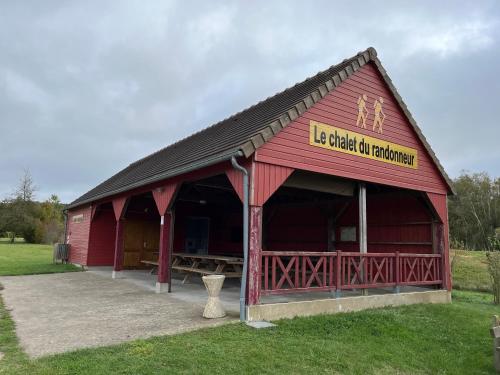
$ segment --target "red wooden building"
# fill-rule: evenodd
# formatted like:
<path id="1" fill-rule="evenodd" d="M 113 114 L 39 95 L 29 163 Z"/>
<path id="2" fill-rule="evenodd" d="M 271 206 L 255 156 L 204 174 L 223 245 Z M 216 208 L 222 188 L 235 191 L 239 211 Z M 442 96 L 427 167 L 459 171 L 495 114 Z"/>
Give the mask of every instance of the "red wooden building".
<path id="1" fill-rule="evenodd" d="M 170 281 L 172 252 L 195 252 L 246 257 L 242 286 L 248 310 L 260 304 L 262 296 L 313 291 L 330 291 L 339 298 L 344 290 L 379 288 L 393 288 L 396 292 L 403 286 L 423 286 L 441 292 L 451 290 L 448 235 L 447 196 L 453 192 L 449 179 L 380 62 L 374 49 L 369 49 L 251 107 L 134 163 L 71 203 L 68 209 L 67 242 L 71 245 L 70 262 L 88 266 L 113 265 L 115 274 L 126 268 L 140 267 L 142 260 L 159 261 L 157 288 L 163 291 Z"/>

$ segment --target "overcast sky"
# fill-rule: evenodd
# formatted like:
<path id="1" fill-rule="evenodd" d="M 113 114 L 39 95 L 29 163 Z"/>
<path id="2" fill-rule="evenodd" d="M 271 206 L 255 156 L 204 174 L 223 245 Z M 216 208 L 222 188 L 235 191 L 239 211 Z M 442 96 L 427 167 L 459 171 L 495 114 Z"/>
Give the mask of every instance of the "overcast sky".
<path id="1" fill-rule="evenodd" d="M 243 1 L 239 2 L 193 1 L 7 1 L 0 2 L 0 199 L 9 196 L 25 168 L 30 170 L 38 187 L 37 199 L 45 199 L 54 192 L 65 202 L 70 202 L 131 162 L 236 112 L 371 46 L 375 47 L 383 64 L 448 173 L 454 178 L 463 170 L 487 172 L 500 177 L 500 6 L 498 1 L 447 2 L 443 1 L 360 1 L 356 2 L 314 1 Z"/>

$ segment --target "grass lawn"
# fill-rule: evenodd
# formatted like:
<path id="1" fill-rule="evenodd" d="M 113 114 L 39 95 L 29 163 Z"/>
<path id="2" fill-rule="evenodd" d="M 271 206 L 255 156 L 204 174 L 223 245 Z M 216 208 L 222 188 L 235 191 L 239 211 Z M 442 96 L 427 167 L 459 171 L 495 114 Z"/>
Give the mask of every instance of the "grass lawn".
<path id="1" fill-rule="evenodd" d="M 479 291 L 485 291 L 492 292 L 491 283 L 486 264 L 486 252 L 480 251 L 452 250 L 450 255 L 453 260 L 453 288 L 455 289 Z"/>
<path id="2" fill-rule="evenodd" d="M 51 245 L 42 245 L 28 244 L 21 242 L 17 242 L 10 244 L 7 240 L 0 241 L 0 276 L 54 273 L 62 272 L 77 271 L 81 269 L 71 264 L 53 264 L 52 260 L 53 248 Z"/>
<path id="3" fill-rule="evenodd" d="M 417 305 L 370 310 L 360 312 L 278 321 L 275 329 L 255 330 L 240 323 L 173 336 L 165 336 L 108 347 L 82 350 L 30 360 L 19 347 L 13 323 L 0 298 L 0 352 L 5 353 L 0 363 L 0 374 L 98 374 L 117 373 L 121 374 L 176 373 L 196 374 L 213 373 L 268 373 L 409 374 L 493 374 L 492 346 L 489 330 L 491 315 L 500 313 L 500 307 L 493 305 L 491 294 L 457 290 L 453 294 L 453 303 L 448 305 Z M 73 271 L 79 269 L 70 265 L 52 265 L 52 246 L 19 244 L 10 245 L 0 242 L 0 275 L 13 275 Z M 454 264 L 454 287 L 465 289 L 486 290 L 490 288 L 484 260 L 484 252 L 465 252 L 457 251 Z"/>
<path id="4" fill-rule="evenodd" d="M 491 338 L 488 333 L 491 315 L 500 313 L 500 308 L 491 304 L 491 296 L 474 292 L 455 291 L 453 304 L 447 305 L 419 305 L 371 310 L 361 312 L 278 321 L 275 329 L 255 330 L 240 324 L 232 324 L 222 327 L 206 329 L 190 333 L 135 341 L 125 344 L 101 348 L 81 350 L 64 354 L 29 360 L 19 349 L 12 322 L 4 310 L 0 311 L 0 350 L 5 352 L 5 358 L 0 363 L 0 373 L 17 374 L 94 374 L 117 373 L 122 374 L 185 373 L 193 374 L 212 373 L 280 373 L 297 374 L 301 373 L 380 374 L 433 374 L 437 373 L 460 374 L 484 374 L 493 373 Z"/>

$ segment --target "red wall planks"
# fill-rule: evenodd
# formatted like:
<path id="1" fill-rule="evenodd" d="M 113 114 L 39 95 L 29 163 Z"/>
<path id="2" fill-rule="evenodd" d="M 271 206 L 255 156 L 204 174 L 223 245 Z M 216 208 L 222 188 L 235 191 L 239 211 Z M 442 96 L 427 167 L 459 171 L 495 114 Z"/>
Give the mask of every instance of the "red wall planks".
<path id="1" fill-rule="evenodd" d="M 393 252 L 398 251 L 404 253 L 432 253 L 432 234 L 431 223 L 432 217 L 427 207 L 414 196 L 402 193 L 388 193 L 384 194 L 367 194 L 367 230 L 368 252 Z M 338 249 L 344 251 L 359 251 L 359 242 L 344 242 L 340 241 L 341 226 L 354 226 L 358 229 L 358 203 L 355 198 L 351 204 L 337 222 L 336 235 Z"/>
<path id="2" fill-rule="evenodd" d="M 87 263 L 87 254 L 89 242 L 89 237 L 92 209 L 90 205 L 70 212 L 68 214 L 68 242 L 70 245 L 70 262 L 75 264 L 86 265 Z"/>
<path id="3" fill-rule="evenodd" d="M 285 167 L 278 165 L 267 164 L 265 163 L 254 162 L 252 168 L 252 178 L 250 204 L 256 206 L 262 206 L 283 183 L 291 174 L 294 170 L 293 168 Z"/>
<path id="4" fill-rule="evenodd" d="M 443 223 L 447 223 L 448 219 L 447 206 L 447 199 L 446 195 L 440 194 L 431 193 L 427 193 L 429 200 L 436 211 L 440 219 Z"/>
<path id="5" fill-rule="evenodd" d="M 312 206 L 280 206 L 273 209 L 273 214 L 271 219 L 267 221 L 267 208 L 264 209 L 264 219 L 265 221 L 263 230 L 265 239 L 263 245 L 264 250 L 275 251 L 327 251 L 327 217 L 323 214 L 319 207 Z"/>
<path id="6" fill-rule="evenodd" d="M 243 173 L 239 170 L 236 169 L 231 165 L 225 172 L 228 178 L 236 193 L 242 202 L 244 201 L 243 192 Z M 252 163 L 252 159 L 250 157 L 249 159 L 239 160 L 238 163 L 245 168 L 250 176 L 250 172 Z"/>
<path id="7" fill-rule="evenodd" d="M 290 124 L 267 143 L 257 150 L 254 160 L 288 167 L 307 170 L 377 183 L 444 194 L 447 192 L 447 186 L 443 178 L 401 110 L 380 76 L 376 68 L 369 64 L 356 72 L 339 86 Z M 418 153 L 418 169 L 415 170 L 377 161 L 309 145 L 309 125 L 312 120 L 417 149 Z M 373 102 L 380 97 L 384 99 L 384 111 L 387 116 L 385 121 L 383 134 L 379 135 L 372 130 L 373 116 Z M 357 101 L 362 94 L 366 94 L 368 98 L 367 107 L 369 112 L 366 129 L 355 126 L 358 112 Z"/>
<path id="8" fill-rule="evenodd" d="M 243 176 L 242 172 L 233 168 L 226 170 L 226 174 L 234 189 L 241 201 L 243 202 L 244 199 L 243 194 Z"/>
<path id="9" fill-rule="evenodd" d="M 368 240 L 368 252 L 388 253 L 398 251 L 404 253 L 432 253 L 432 228 L 431 224 L 432 216 L 426 205 L 410 194 L 400 193 L 383 194 L 368 194 L 367 198 Z M 266 207 L 264 214 L 264 250 L 273 251 L 327 251 L 327 235 L 328 220 L 327 213 L 317 206 L 309 205 L 307 206 L 284 206 Z M 353 198 L 335 224 L 335 246 L 337 250 L 359 252 L 358 231 L 358 203 L 357 198 Z M 341 241 L 341 227 L 356 227 L 356 241 Z M 342 202 L 331 212 L 334 218 L 346 203 Z"/>
<path id="10" fill-rule="evenodd" d="M 230 211 L 221 206 L 201 205 L 189 202 L 180 202 L 176 204 L 175 214 L 174 235 L 173 239 L 174 245 L 174 252 L 185 252 L 186 230 L 187 217 L 205 217 L 209 218 L 209 233 L 208 254 L 224 254 L 241 256 L 242 252 L 242 211 Z M 240 236 L 233 237 L 235 234 Z"/>
<path id="11" fill-rule="evenodd" d="M 113 265 L 115 240 L 116 222 L 113 210 L 108 209 L 106 210 L 98 210 L 91 224 L 88 251 L 87 266 L 109 266 Z"/>

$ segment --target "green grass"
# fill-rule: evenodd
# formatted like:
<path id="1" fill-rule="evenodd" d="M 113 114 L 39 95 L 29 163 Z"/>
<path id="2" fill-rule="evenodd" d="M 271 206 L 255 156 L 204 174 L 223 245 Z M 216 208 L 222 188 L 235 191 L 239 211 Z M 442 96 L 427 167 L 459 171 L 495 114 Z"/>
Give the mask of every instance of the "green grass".
<path id="1" fill-rule="evenodd" d="M 6 241 L 0 241 L 0 276 L 15 275 L 41 274 L 52 273 L 76 271 L 81 269 L 71 264 L 53 264 L 52 258 L 53 248 L 51 245 L 43 245 L 27 244 L 23 242 L 16 242 L 12 245 Z"/>
<path id="2" fill-rule="evenodd" d="M 17 374 L 100 374 L 110 373 L 127 374 L 181 373 L 188 374 L 217 373 L 276 373 L 299 374 L 322 373 L 357 374 L 481 374 L 494 373 L 489 328 L 491 315 L 500 313 L 500 307 L 492 305 L 490 296 L 482 293 L 455 291 L 453 304 L 447 305 L 418 305 L 370 310 L 359 312 L 279 321 L 274 329 L 255 330 L 240 324 L 231 324 L 223 327 L 211 328 L 185 334 L 134 341 L 120 345 L 78 351 L 31 360 L 27 359 L 17 345 L 12 322 L 3 309 L 0 324 L 0 350 L 6 353 L 4 360 L 0 362 L 0 373 Z"/>
<path id="3" fill-rule="evenodd" d="M 453 289 L 492 292 L 491 282 L 486 265 L 486 252 L 482 251 L 455 250 L 451 252 L 451 256 L 453 264 Z"/>
<path id="4" fill-rule="evenodd" d="M 112 373 L 127 374 L 182 373 L 186 374 L 219 373 L 286 373 L 290 374 L 317 373 L 362 374 L 481 374 L 494 373 L 489 327 L 492 314 L 500 314 L 500 307 L 493 305 L 491 294 L 457 290 L 453 294 L 453 303 L 449 305 L 416 305 L 279 321 L 274 329 L 255 330 L 238 323 L 174 336 L 165 336 L 118 345 L 77 351 L 30 360 L 21 349 L 15 334 L 14 324 L 0 299 L 0 351 L 6 355 L 0 362 L 0 374 L 101 374 Z M 52 265 L 52 246 L 17 243 L 13 245 L 0 243 L 0 275 L 13 275 L 71 271 L 78 268 L 68 265 Z M 462 252 L 458 251 L 454 263 L 454 287 L 464 289 L 488 290 L 489 280 L 484 262 L 484 252 Z"/>

